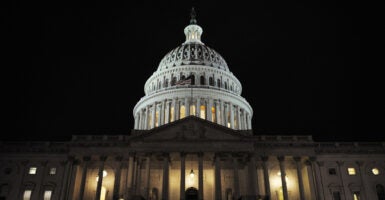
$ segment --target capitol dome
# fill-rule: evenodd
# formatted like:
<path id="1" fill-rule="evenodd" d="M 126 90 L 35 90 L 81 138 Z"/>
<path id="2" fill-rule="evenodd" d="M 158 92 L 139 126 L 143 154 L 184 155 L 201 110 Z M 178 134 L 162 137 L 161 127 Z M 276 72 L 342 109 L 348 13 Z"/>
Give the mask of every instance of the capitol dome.
<path id="1" fill-rule="evenodd" d="M 194 10 L 192 10 L 190 24 L 184 28 L 184 32 L 186 36 L 186 41 L 176 48 L 167 53 L 160 62 L 157 69 L 146 82 L 144 88 L 145 95 L 136 105 L 133 112 L 135 120 L 135 124 L 134 129 L 147 130 L 178 120 L 191 115 L 237 130 L 250 130 L 253 111 L 249 104 L 241 95 L 242 87 L 240 82 L 229 69 L 226 62 L 220 54 L 207 46 L 201 41 L 201 37 L 203 30 L 197 23 Z"/>

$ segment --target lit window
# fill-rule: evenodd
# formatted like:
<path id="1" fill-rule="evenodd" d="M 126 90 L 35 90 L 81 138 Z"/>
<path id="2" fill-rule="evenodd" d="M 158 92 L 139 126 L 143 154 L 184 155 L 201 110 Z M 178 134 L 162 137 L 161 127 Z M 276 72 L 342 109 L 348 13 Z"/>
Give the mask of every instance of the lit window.
<path id="1" fill-rule="evenodd" d="M 380 172 L 378 168 L 373 168 L 372 171 L 373 175 L 379 175 Z"/>
<path id="2" fill-rule="evenodd" d="M 180 119 L 184 118 L 186 116 L 185 111 L 185 107 L 183 104 L 180 108 Z"/>
<path id="3" fill-rule="evenodd" d="M 56 168 L 52 167 L 53 168 L 50 168 L 49 174 L 51 175 L 55 175 L 56 173 Z"/>
<path id="4" fill-rule="evenodd" d="M 48 190 L 44 192 L 44 200 L 51 200 L 52 192 L 51 190 Z"/>
<path id="5" fill-rule="evenodd" d="M 202 105 L 200 107 L 200 118 L 205 119 L 206 119 L 206 106 Z"/>
<path id="6" fill-rule="evenodd" d="M 360 192 L 358 191 L 354 192 L 353 193 L 353 200 L 360 200 Z"/>
<path id="7" fill-rule="evenodd" d="M 31 198 L 31 196 L 32 190 L 25 190 L 23 196 L 23 200 L 30 200 Z"/>
<path id="8" fill-rule="evenodd" d="M 348 168 L 347 171 L 348 169 L 348 174 L 351 175 L 356 175 L 356 171 L 355 168 Z"/>
<path id="9" fill-rule="evenodd" d="M 30 167 L 29 172 L 29 174 L 36 174 L 37 172 L 37 167 Z"/>
<path id="10" fill-rule="evenodd" d="M 196 114 L 195 105 L 190 105 L 190 115 L 191 115 L 195 116 Z"/>
<path id="11" fill-rule="evenodd" d="M 212 106 L 211 111 L 212 117 L 211 121 L 214 122 L 216 121 L 216 110 L 214 106 Z"/>

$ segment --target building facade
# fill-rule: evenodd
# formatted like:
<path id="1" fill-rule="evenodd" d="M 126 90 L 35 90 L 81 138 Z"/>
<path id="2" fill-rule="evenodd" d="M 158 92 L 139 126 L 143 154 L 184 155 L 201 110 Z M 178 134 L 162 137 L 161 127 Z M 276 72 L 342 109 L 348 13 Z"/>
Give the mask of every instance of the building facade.
<path id="1" fill-rule="evenodd" d="M 71 141 L 57 142 L 1 142 L 0 147 L 0 200 L 86 200 L 90 199 L 103 200 L 132 200 L 136 199 L 157 200 L 230 200 L 237 199 L 306 200 L 385 200 L 385 142 L 314 142 L 311 136 L 303 136 L 257 135 L 253 134 L 251 123 L 253 111 L 250 105 L 241 95 L 242 87 L 240 82 L 230 71 L 224 59 L 215 51 L 204 44 L 201 40 L 202 29 L 197 23 L 193 12 L 190 24 L 185 28 L 186 42 L 168 53 L 162 60 L 157 69 L 144 85 L 145 96 L 138 102 L 133 111 L 135 119 L 133 131 L 126 135 L 74 135 Z"/>

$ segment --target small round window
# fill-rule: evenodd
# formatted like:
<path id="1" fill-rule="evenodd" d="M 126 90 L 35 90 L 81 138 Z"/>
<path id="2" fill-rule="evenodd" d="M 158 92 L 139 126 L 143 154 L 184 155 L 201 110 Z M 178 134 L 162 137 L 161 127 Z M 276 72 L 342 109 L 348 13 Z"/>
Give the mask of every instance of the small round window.
<path id="1" fill-rule="evenodd" d="M 378 168 L 373 168 L 372 171 L 373 175 L 379 175 L 380 172 Z"/>

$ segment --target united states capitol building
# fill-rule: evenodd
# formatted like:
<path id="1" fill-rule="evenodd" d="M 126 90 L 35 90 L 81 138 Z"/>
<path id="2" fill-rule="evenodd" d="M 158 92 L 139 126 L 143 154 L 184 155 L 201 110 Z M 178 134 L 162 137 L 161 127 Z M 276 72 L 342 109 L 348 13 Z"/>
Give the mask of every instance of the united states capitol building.
<path id="1" fill-rule="evenodd" d="M 138 199 L 155 200 L 236 200 L 240 199 L 255 200 L 263 199 L 276 200 L 385 200 L 385 141 L 373 142 L 316 142 L 309 136 L 301 136 L 259 135 L 253 134 L 252 124 L 253 110 L 247 100 L 241 96 L 242 88 L 241 82 L 234 76 L 223 57 L 217 52 L 203 43 L 201 37 L 203 30 L 198 24 L 194 12 L 191 16 L 190 24 L 185 27 L 186 40 L 180 45 L 164 56 L 155 72 L 149 77 L 144 86 L 145 96 L 139 100 L 133 110 L 134 120 L 134 129 L 125 135 L 74 135 L 70 141 L 54 142 L 50 141 L 34 142 L 0 142 L 0 200 L 134 200 Z"/>

